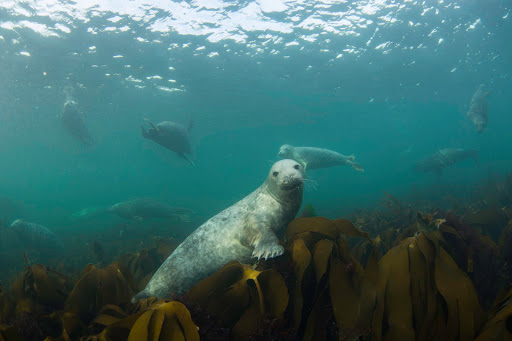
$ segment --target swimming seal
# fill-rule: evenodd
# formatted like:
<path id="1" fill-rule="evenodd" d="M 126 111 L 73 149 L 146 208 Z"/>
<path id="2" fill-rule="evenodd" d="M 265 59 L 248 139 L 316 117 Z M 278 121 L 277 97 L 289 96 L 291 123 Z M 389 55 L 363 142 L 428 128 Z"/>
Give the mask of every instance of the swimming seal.
<path id="1" fill-rule="evenodd" d="M 155 125 L 147 119 L 143 120 L 152 127 L 146 130 L 142 125 L 141 127 L 142 135 L 145 139 L 149 139 L 174 152 L 178 155 L 186 160 L 194 166 L 195 166 L 194 162 L 185 154 L 191 154 L 190 131 L 193 126 L 193 120 L 191 119 L 187 127 L 184 126 L 176 122 L 166 121 L 161 122 Z"/>
<path id="2" fill-rule="evenodd" d="M 279 161 L 273 165 L 264 183 L 253 192 L 238 202 L 214 216 L 189 235 L 166 260 L 155 273 L 144 290 L 138 293 L 132 301 L 153 296 L 160 298 L 165 298 L 186 293 L 199 281 L 213 274 L 228 262 L 235 260 L 245 263 L 249 262 L 252 258 L 270 258 L 278 256 L 284 253 L 284 248 L 279 242 L 275 233 L 285 227 L 297 214 L 301 205 L 303 194 L 303 188 L 305 173 L 303 168 L 298 162 L 286 159 Z"/>
<path id="3" fill-rule="evenodd" d="M 473 159 L 476 165 L 478 162 L 478 150 L 468 150 L 457 148 L 445 148 L 415 163 L 414 170 L 417 172 L 435 172 L 438 176 L 442 175 L 443 169 L 451 166 L 467 159 Z"/>
<path id="4" fill-rule="evenodd" d="M 69 100 L 65 102 L 60 118 L 61 122 L 63 126 L 68 132 L 72 136 L 82 142 L 85 146 L 90 146 L 94 144 L 94 141 L 89 132 L 82 114 L 78 109 L 77 103 L 73 101 Z"/>
<path id="5" fill-rule="evenodd" d="M 477 129 L 478 133 L 482 133 L 486 127 L 488 122 L 488 109 L 487 98 L 491 93 L 491 91 L 485 89 L 484 85 L 482 83 L 478 88 L 473 95 L 470 103 L 470 107 L 466 115 L 472 122 Z"/>
<path id="6" fill-rule="evenodd" d="M 49 249 L 58 250 L 64 248 L 60 240 L 55 233 L 51 231 L 46 227 L 42 225 L 26 221 L 22 219 L 17 219 L 11 223 L 10 228 L 13 231 L 19 236 L 24 243 L 24 247 L 31 249 Z"/>
<path id="7" fill-rule="evenodd" d="M 286 144 L 280 147 L 279 156 L 285 158 L 292 159 L 302 164 L 304 168 L 308 170 L 313 169 L 325 168 L 342 165 L 349 165 L 357 171 L 364 172 L 364 169 L 362 165 L 354 161 L 355 157 L 354 155 L 346 156 L 331 150 L 313 147 L 294 147 L 288 144 Z"/>
<path id="8" fill-rule="evenodd" d="M 165 219 L 170 218 L 183 222 L 190 222 L 189 214 L 192 213 L 190 209 L 175 207 L 173 207 L 164 202 L 158 201 L 151 198 L 139 198 L 136 199 L 120 202 L 108 208 L 107 211 L 126 219 L 130 219 L 140 221 L 144 219 L 157 218 Z"/>

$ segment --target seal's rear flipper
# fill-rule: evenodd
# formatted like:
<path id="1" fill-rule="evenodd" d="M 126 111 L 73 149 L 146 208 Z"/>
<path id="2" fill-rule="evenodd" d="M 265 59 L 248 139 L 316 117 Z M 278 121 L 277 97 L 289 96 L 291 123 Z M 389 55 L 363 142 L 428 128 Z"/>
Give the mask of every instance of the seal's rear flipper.
<path id="1" fill-rule="evenodd" d="M 349 156 L 348 155 L 347 160 L 352 161 L 356 160 L 355 159 L 355 155 L 353 154 Z"/>
<path id="2" fill-rule="evenodd" d="M 196 165 L 189 157 L 182 153 L 178 153 L 178 155 L 188 161 L 192 166 L 196 167 Z"/>
<path id="3" fill-rule="evenodd" d="M 360 164 L 355 162 L 351 162 L 351 164 L 352 168 L 356 170 L 356 171 L 363 172 L 364 172 L 364 167 Z"/>
<path id="4" fill-rule="evenodd" d="M 137 294 L 131 299 L 131 303 L 134 303 L 139 300 L 149 298 L 155 295 L 151 295 L 148 291 L 144 290 Z"/>
<path id="5" fill-rule="evenodd" d="M 108 213 L 108 209 L 104 208 L 94 207 L 90 207 L 92 208 L 88 208 L 82 209 L 76 212 L 72 213 L 71 217 L 78 219 L 83 219 L 92 218 Z"/>

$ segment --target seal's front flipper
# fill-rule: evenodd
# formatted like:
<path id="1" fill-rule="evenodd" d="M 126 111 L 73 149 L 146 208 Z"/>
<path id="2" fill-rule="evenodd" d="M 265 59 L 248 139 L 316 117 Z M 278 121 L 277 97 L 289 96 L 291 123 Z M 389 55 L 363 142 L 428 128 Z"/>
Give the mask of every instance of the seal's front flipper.
<path id="1" fill-rule="evenodd" d="M 149 138 L 149 134 L 148 133 L 142 125 L 141 128 L 142 136 L 147 139 Z"/>
<path id="2" fill-rule="evenodd" d="M 279 244 L 278 240 L 273 231 L 269 229 L 265 229 L 259 239 L 255 239 L 253 254 L 252 252 L 252 257 L 259 259 L 263 258 L 267 259 L 276 257 L 282 255 L 284 252 L 284 247 Z"/>
<path id="3" fill-rule="evenodd" d="M 273 258 L 282 255 L 284 252 L 284 247 L 281 245 L 277 244 L 274 244 L 270 245 L 258 245 L 254 250 L 252 254 L 252 257 L 254 257 L 258 259 L 264 258 L 266 260 L 270 258 Z"/>
<path id="4" fill-rule="evenodd" d="M 146 121 L 153 129 L 158 130 L 157 128 L 149 119 L 145 118 L 143 119 L 145 123 Z"/>

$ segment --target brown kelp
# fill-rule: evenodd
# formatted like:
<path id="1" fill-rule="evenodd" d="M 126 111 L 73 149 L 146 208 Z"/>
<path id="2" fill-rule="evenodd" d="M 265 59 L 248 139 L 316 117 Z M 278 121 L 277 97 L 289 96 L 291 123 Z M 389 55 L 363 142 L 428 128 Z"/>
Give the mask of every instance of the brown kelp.
<path id="1" fill-rule="evenodd" d="M 57 341 L 80 340 L 217 340 L 454 340 L 492 340 L 507 339 L 512 335 L 510 305 L 510 274 L 512 227 L 497 210 L 479 205 L 453 212 L 408 202 L 386 195 L 390 208 L 379 209 L 380 214 L 372 214 L 369 209 L 353 213 L 355 224 L 346 219 L 329 219 L 322 217 L 299 217 L 289 224 L 283 237 L 285 254 L 274 259 L 253 264 L 228 263 L 216 273 L 200 282 L 184 296 L 160 300 L 154 297 L 130 303 L 133 296 L 179 243 L 172 238 L 152 237 L 135 252 L 112 258 L 117 251 L 108 250 L 109 240 L 101 239 L 101 246 L 91 244 L 90 255 L 97 264 L 88 264 L 77 274 L 65 275 L 43 264 L 27 264 L 8 289 L 0 286 L 0 340 L 38 340 Z M 499 233 L 499 244 L 492 239 Z M 492 305 L 486 316 L 482 313 Z M 145 246 L 152 240 L 153 247 Z"/>

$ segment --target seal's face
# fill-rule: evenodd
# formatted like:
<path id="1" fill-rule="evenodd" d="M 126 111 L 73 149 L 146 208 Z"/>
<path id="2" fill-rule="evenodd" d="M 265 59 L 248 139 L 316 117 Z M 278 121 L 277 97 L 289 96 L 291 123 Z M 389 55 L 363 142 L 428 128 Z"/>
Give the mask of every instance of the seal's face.
<path id="1" fill-rule="evenodd" d="M 11 223 L 10 227 L 12 228 L 16 228 L 22 225 L 25 222 L 21 219 L 17 219 Z"/>
<path id="2" fill-rule="evenodd" d="M 147 131 L 146 131 L 149 138 L 152 139 L 156 138 L 158 136 L 158 132 L 157 129 L 152 128 L 148 128 Z"/>
<path id="3" fill-rule="evenodd" d="M 291 157 L 293 151 L 293 147 L 290 145 L 286 144 L 282 146 L 281 145 L 279 152 L 279 156 L 284 158 L 288 158 Z"/>
<path id="4" fill-rule="evenodd" d="M 303 167 L 296 161 L 289 159 L 285 159 L 275 163 L 272 167 L 267 178 L 267 183 L 274 193 L 278 195 L 281 192 L 297 191 L 298 190 L 302 192 L 305 175 Z"/>

